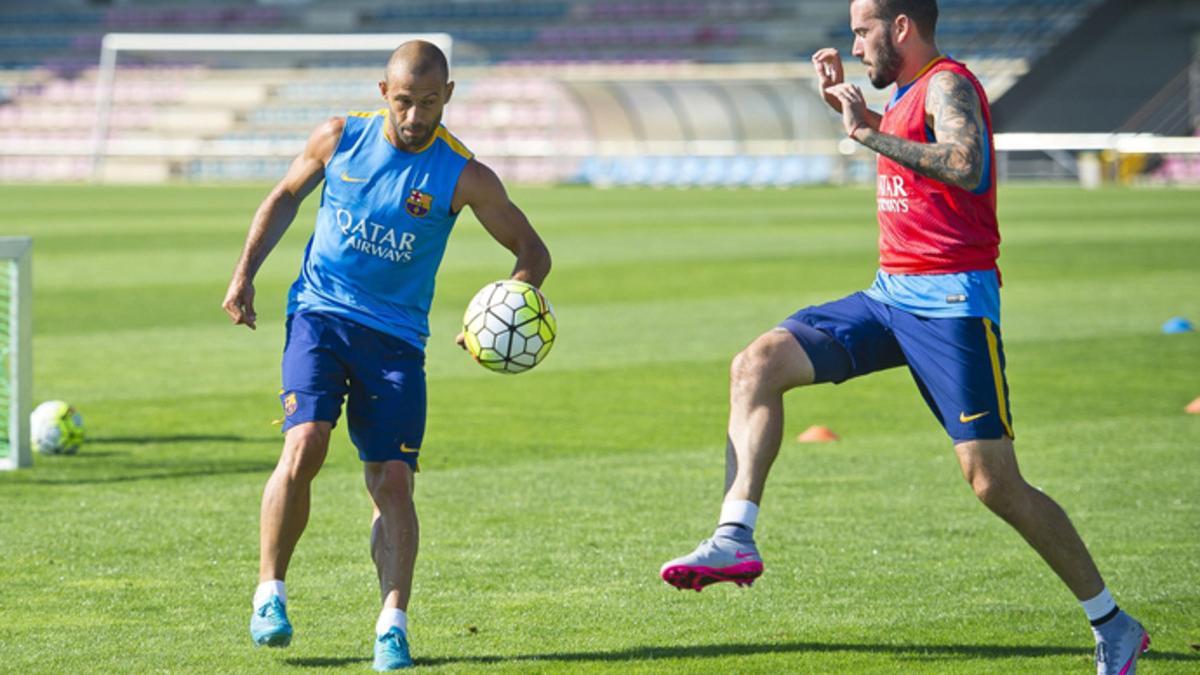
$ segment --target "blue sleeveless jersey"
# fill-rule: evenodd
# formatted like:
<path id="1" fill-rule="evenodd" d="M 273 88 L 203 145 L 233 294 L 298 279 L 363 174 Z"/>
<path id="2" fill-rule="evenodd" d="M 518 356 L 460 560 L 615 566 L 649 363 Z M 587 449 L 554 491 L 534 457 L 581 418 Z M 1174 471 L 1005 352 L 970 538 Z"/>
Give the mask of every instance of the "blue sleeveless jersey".
<path id="1" fill-rule="evenodd" d="M 288 314 L 315 311 L 341 316 L 423 348 L 429 334 L 428 317 L 434 291 L 434 280 L 457 214 L 450 212 L 457 182 L 472 154 L 441 125 L 428 146 L 414 153 L 400 151 L 389 142 L 384 133 L 388 112 L 381 110 L 374 113 L 351 113 L 346 117 L 343 134 L 325 169 L 325 180 L 314 233 L 308 242 L 299 276 L 289 292 Z"/>

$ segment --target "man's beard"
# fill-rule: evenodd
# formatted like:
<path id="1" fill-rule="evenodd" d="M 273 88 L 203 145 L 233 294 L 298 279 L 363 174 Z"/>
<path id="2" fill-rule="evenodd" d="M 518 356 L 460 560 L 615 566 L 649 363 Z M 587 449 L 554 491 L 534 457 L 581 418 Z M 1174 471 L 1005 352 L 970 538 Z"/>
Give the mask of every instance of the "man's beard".
<path id="1" fill-rule="evenodd" d="M 396 125 L 396 131 L 397 139 L 403 143 L 412 147 L 419 147 L 423 146 L 429 142 L 435 134 L 441 122 L 442 117 L 440 116 L 427 125 L 422 125 L 420 137 L 412 136 L 411 143 L 403 131 L 413 131 L 412 128 L 406 125 Z"/>
<path id="2" fill-rule="evenodd" d="M 892 84 L 897 80 L 900 64 L 900 59 L 890 35 L 886 32 L 880 46 L 873 68 L 874 72 L 870 79 L 872 85 L 878 89 L 882 89 Z"/>

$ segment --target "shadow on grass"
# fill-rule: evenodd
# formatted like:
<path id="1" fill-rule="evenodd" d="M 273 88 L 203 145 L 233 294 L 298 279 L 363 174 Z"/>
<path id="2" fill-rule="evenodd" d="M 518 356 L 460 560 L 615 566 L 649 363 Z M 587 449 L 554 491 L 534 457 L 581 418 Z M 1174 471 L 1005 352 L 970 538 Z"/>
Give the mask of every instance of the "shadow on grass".
<path id="1" fill-rule="evenodd" d="M 344 666 L 359 663 L 368 663 L 372 662 L 372 658 L 366 657 L 326 657 L 294 658 L 283 658 L 284 662 L 292 666 L 314 668 L 322 668 Z"/>
<path id="2" fill-rule="evenodd" d="M 171 435 L 88 437 L 84 443 L 89 446 L 99 444 L 134 445 L 189 443 L 282 443 L 282 434 L 278 434 L 268 437 L 249 437 L 232 435 L 177 434 Z"/>
<path id="3" fill-rule="evenodd" d="M 62 459 L 61 461 L 84 462 L 96 459 L 101 459 L 128 455 L 129 451 L 115 450 L 108 450 L 96 451 L 89 447 L 85 452 Z M 41 459 L 40 454 L 37 458 Z"/>
<path id="4" fill-rule="evenodd" d="M 274 447 L 281 445 L 281 436 L 247 436 L 212 434 L 167 434 L 163 435 L 88 437 L 79 454 L 68 456 L 37 456 L 37 464 L 52 473 L 36 471 L 14 477 L 13 483 L 56 485 L 108 484 L 251 473 L 268 473 L 276 466 L 274 461 L 236 459 L 204 458 L 200 451 L 183 456 L 153 458 L 146 456 L 146 451 L 134 447 L 163 444 L 262 444 Z"/>
<path id="5" fill-rule="evenodd" d="M 106 467 L 113 472 L 107 475 L 87 475 L 81 476 L 73 472 L 67 475 L 21 477 L 17 482 L 30 484 L 61 485 L 113 484 L 143 481 L 162 480 L 223 475 L 258 473 L 265 475 L 275 468 L 275 462 L 253 461 L 222 461 L 208 464 L 182 463 L 173 466 L 169 461 L 152 465 L 153 470 L 146 472 L 147 465 L 143 464 L 132 466 L 110 465 Z"/>
<path id="6" fill-rule="evenodd" d="M 555 652 L 506 656 L 474 656 L 415 659 L 417 665 L 472 664 L 485 664 L 530 661 L 550 662 L 627 661 L 721 657 L 794 652 L 828 653 L 847 652 L 887 655 L 908 659 L 937 660 L 979 658 L 992 659 L 1061 656 L 1091 657 L 1091 651 L 1077 646 L 955 645 L 893 645 L 804 642 L 703 645 L 672 647 L 639 647 L 614 651 L 576 652 Z M 1145 660 L 1200 662 L 1200 656 L 1176 652 L 1151 651 L 1140 657 Z M 316 661 L 321 663 L 295 663 L 295 665 L 335 665 L 352 662 L 360 659 L 321 659 L 308 659 L 296 661 Z"/>

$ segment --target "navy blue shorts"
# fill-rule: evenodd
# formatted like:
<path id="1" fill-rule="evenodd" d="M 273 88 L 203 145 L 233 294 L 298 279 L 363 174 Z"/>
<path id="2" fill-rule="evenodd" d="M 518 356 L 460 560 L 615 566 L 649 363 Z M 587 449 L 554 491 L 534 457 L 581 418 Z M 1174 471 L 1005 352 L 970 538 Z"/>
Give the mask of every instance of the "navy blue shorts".
<path id="1" fill-rule="evenodd" d="M 797 338 L 814 363 L 815 382 L 837 382 L 906 364 L 927 404 L 954 442 L 1014 437 L 1005 376 L 1005 360 L 999 327 L 986 318 L 925 318 L 879 302 L 860 292 L 829 303 L 800 310 L 780 324 Z"/>
<path id="2" fill-rule="evenodd" d="M 287 334 L 282 363 L 282 389 L 280 396 L 285 415 L 283 431 L 305 422 L 324 421 L 336 425 L 345 398 L 349 435 L 362 461 L 377 462 L 400 459 L 416 469 L 425 426 L 426 412 L 426 389 L 423 351 L 400 339 L 333 315 L 314 312 L 298 312 L 287 319 Z"/>

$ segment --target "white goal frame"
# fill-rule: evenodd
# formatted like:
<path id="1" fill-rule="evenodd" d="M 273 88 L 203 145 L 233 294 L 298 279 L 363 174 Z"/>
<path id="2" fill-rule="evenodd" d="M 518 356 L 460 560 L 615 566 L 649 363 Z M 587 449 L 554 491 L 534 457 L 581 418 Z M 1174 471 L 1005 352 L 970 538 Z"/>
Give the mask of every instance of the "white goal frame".
<path id="1" fill-rule="evenodd" d="M 414 39 L 422 39 L 437 45 L 451 64 L 453 39 L 446 33 L 240 34 L 108 33 L 102 39 L 96 89 L 96 114 L 92 148 L 91 172 L 94 180 L 99 180 L 107 150 L 116 66 L 119 52 L 205 52 L 209 53 L 232 52 L 359 52 L 392 51 L 403 42 Z"/>
<path id="2" fill-rule="evenodd" d="M 32 460 L 29 421 L 32 399 L 32 238 L 22 237 L 0 237 L 0 262 L 10 262 L 7 281 L 10 292 L 7 321 L 9 333 L 8 345 L 0 344 L 0 351 L 4 352 L 0 362 L 7 368 L 10 388 L 8 410 L 0 413 L 8 415 L 8 453 L 0 456 L 0 470 L 10 470 L 31 466 Z"/>

